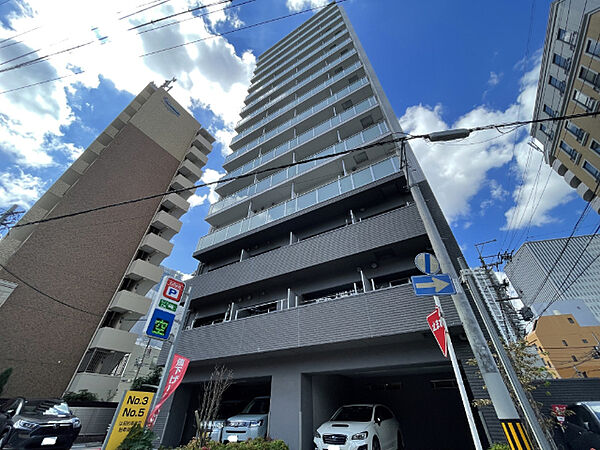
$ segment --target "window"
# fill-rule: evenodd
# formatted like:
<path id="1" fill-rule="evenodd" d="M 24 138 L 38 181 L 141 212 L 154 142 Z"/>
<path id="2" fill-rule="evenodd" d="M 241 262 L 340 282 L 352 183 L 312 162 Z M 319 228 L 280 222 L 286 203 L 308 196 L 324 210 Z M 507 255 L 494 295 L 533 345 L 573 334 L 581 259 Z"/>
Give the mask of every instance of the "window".
<path id="1" fill-rule="evenodd" d="M 599 170 L 586 160 L 583 165 L 583 168 L 589 173 L 597 180 L 600 181 L 600 170 Z"/>
<path id="2" fill-rule="evenodd" d="M 597 102 L 594 98 L 588 96 L 580 91 L 574 90 L 573 96 L 573 100 L 585 109 L 590 111 L 595 109 Z"/>
<path id="3" fill-rule="evenodd" d="M 544 105 L 543 111 L 548 115 L 551 117 L 553 117 L 555 116 L 555 112 L 547 105 Z"/>
<path id="4" fill-rule="evenodd" d="M 348 110 L 348 109 L 352 108 L 353 104 L 352 100 L 348 100 L 344 102 L 341 105 L 344 110 Z"/>
<path id="5" fill-rule="evenodd" d="M 584 343 L 588 343 L 588 340 L 586 339 L 582 339 L 583 344 Z"/>
<path id="6" fill-rule="evenodd" d="M 566 130 L 570 132 L 577 140 L 581 142 L 585 139 L 586 133 L 582 128 L 580 128 L 572 122 L 571 121 L 567 121 L 565 126 Z"/>
<path id="7" fill-rule="evenodd" d="M 561 81 L 556 78 L 552 76 L 550 76 L 549 79 L 549 84 L 553 86 L 558 89 L 561 93 L 563 93 L 565 89 L 565 82 L 563 81 Z"/>
<path id="8" fill-rule="evenodd" d="M 551 139 L 553 138 L 553 131 L 548 128 L 548 126 L 542 123 L 540 123 L 539 126 L 540 131 L 546 135 Z"/>
<path id="9" fill-rule="evenodd" d="M 579 155 L 580 154 L 563 141 L 561 141 L 560 146 L 560 147 L 563 151 L 569 155 L 571 160 L 576 161 Z"/>
<path id="10" fill-rule="evenodd" d="M 562 41 L 570 44 L 574 42 L 577 34 L 576 32 L 570 32 L 563 29 L 559 28 L 558 32 L 558 36 L 557 38 Z"/>
<path id="11" fill-rule="evenodd" d="M 589 39 L 587 43 L 586 50 L 587 53 L 597 57 L 600 57 L 600 42 L 597 41 L 593 39 Z"/>
<path id="12" fill-rule="evenodd" d="M 374 121 L 371 115 L 368 116 L 360 120 L 363 129 L 365 129 L 373 125 Z"/>
<path id="13" fill-rule="evenodd" d="M 572 360 L 575 362 L 579 361 L 578 360 L 576 356 L 575 355 L 571 355 Z"/>
<path id="14" fill-rule="evenodd" d="M 562 340 L 563 347 L 564 346 L 568 346 L 568 344 L 566 340 Z"/>
<path id="15" fill-rule="evenodd" d="M 567 319 L 570 324 L 574 324 L 574 320 L 573 319 L 569 317 L 568 319 L 567 317 Z"/>
<path id="16" fill-rule="evenodd" d="M 598 78 L 598 74 L 584 67 L 581 67 L 579 75 L 579 78 L 591 84 L 595 87 L 600 87 L 600 81 Z"/>
<path id="17" fill-rule="evenodd" d="M 345 49 L 340 52 L 340 56 L 342 56 L 348 52 L 349 50 L 347 49 Z"/>
<path id="18" fill-rule="evenodd" d="M 561 67 L 568 70 L 568 69 L 570 65 L 570 60 L 560 55 L 555 53 L 553 57 L 553 62 L 560 67 Z"/>
<path id="19" fill-rule="evenodd" d="M 351 84 L 359 80 L 358 75 L 354 75 L 348 79 L 348 83 Z"/>
<path id="20" fill-rule="evenodd" d="M 343 71 L 344 70 L 343 66 L 339 66 L 341 67 L 336 68 L 334 72 L 334 74 L 337 74 Z"/>
<path id="21" fill-rule="evenodd" d="M 592 141 L 590 145 L 590 148 L 599 155 L 600 155 L 600 145 L 597 141 L 593 140 Z"/>

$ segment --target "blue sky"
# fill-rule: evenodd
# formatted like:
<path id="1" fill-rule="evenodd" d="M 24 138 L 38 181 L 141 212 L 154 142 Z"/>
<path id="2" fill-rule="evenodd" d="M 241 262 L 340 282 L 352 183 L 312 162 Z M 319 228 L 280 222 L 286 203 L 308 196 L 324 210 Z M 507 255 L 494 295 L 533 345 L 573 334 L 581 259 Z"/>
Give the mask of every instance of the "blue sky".
<path id="1" fill-rule="evenodd" d="M 41 55 L 109 34 L 106 44 L 95 44 L 22 69 L 0 73 L 0 91 L 84 70 L 83 74 L 7 94 L 0 94 L 0 208 L 16 202 L 25 207 L 32 204 L 149 80 L 159 84 L 175 75 L 179 80 L 170 93 L 218 138 L 203 178 L 206 182 L 217 179 L 237 120 L 257 56 L 311 16 L 307 13 L 252 29 L 226 35 L 157 55 L 139 59 L 142 53 L 198 39 L 326 2 L 322 0 L 261 0 L 236 8 L 219 11 L 223 6 L 211 8 L 211 15 L 140 35 L 126 31 L 127 27 L 202 4 L 191 0 L 173 0 L 123 21 L 117 18 L 138 9 L 143 0 L 109 0 L 101 2 L 81 2 L 62 0 L 11 0 L 0 7 L 0 69 L 7 66 L 2 63 L 29 51 Z M 423 2 L 392 0 L 346 0 L 344 6 L 401 123 L 407 132 L 429 132 L 452 127 L 471 126 L 531 118 L 550 1 L 521 1 L 485 2 L 434 0 Z M 486 246 L 486 254 L 517 247 L 526 239 L 541 239 L 568 235 L 585 204 L 565 182 L 540 161 L 542 156 L 528 147 L 528 130 L 523 128 L 503 136 L 495 131 L 475 134 L 464 141 L 437 145 L 415 141 L 413 147 L 470 264 L 476 264 L 474 243 L 496 238 L 499 243 Z M 174 239 L 174 252 L 163 264 L 190 274 L 197 264 L 191 255 L 198 239 L 209 230 L 203 219 L 215 194 L 201 188 L 193 198 L 194 207 L 183 217 L 184 227 Z M 591 232 L 599 221 L 594 212 L 588 214 L 578 232 Z M 12 38 L 38 26 L 42 28 Z"/>

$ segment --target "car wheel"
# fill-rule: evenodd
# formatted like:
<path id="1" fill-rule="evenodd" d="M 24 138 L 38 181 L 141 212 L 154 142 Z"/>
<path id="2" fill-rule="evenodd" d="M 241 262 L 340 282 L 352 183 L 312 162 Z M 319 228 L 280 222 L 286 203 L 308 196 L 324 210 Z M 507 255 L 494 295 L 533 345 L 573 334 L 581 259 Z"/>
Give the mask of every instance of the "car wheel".
<path id="1" fill-rule="evenodd" d="M 5 446 L 7 444 L 9 435 L 10 429 L 6 429 L 1 435 L 0 433 L 0 449 L 3 449 Z"/>
<path id="2" fill-rule="evenodd" d="M 381 448 L 379 440 L 377 436 L 374 436 L 372 446 L 372 450 L 381 450 Z"/>

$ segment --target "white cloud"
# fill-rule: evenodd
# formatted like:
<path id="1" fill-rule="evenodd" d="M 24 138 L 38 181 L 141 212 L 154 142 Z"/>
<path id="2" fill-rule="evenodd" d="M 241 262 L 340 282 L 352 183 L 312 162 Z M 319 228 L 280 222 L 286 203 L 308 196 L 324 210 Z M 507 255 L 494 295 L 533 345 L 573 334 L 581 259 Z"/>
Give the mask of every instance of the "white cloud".
<path id="1" fill-rule="evenodd" d="M 491 71 L 490 74 L 490 76 L 487 83 L 488 83 L 489 86 L 493 87 L 500 83 L 500 80 L 503 74 L 502 73 L 498 74 L 495 72 Z"/>
<path id="2" fill-rule="evenodd" d="M 215 131 L 214 130 L 213 135 L 218 143 L 219 142 L 222 146 L 222 152 L 223 158 L 232 153 L 232 151 L 229 146 L 233 138 L 237 133 L 232 129 L 219 129 Z"/>
<path id="3" fill-rule="evenodd" d="M 20 170 L 13 172 L 6 172 L 0 173 L 0 206 L 7 207 L 13 204 L 17 204 L 23 208 L 29 208 L 41 195 L 45 188 L 45 184 L 41 178 L 25 173 Z"/>
<path id="4" fill-rule="evenodd" d="M 317 7 L 325 6 L 328 2 L 328 0 L 287 0 L 286 5 L 290 11 L 299 11 L 306 8 Z"/>
<path id="5" fill-rule="evenodd" d="M 194 207 L 203 205 L 206 200 L 207 200 L 208 196 L 208 194 L 203 195 L 193 194 L 193 195 L 189 197 L 188 201 L 190 204 L 190 208 L 194 208 Z"/>
<path id="6" fill-rule="evenodd" d="M 191 20 L 158 29 L 163 23 L 153 25 L 157 30 L 140 34 L 126 29 L 136 25 L 212 1 L 175 0 L 124 20 L 117 20 L 124 14 L 138 8 L 133 7 L 123 12 L 121 0 L 106 0 L 102 2 L 74 2 L 67 0 L 57 0 L 51 4 L 44 0 L 28 0 L 22 3 L 23 12 L 5 17 L 12 29 L 0 27 L 0 41 L 43 24 L 40 29 L 20 36 L 22 43 L 0 48 L 0 61 L 6 61 L 28 52 L 33 52 L 28 58 L 38 57 L 89 41 L 96 42 L 80 49 L 51 57 L 48 61 L 3 73 L 0 79 L 0 92 L 84 69 L 84 74 L 6 94 L 0 96 L 0 151 L 22 166 L 43 167 L 55 164 L 55 154 L 64 153 L 72 160 L 82 150 L 64 141 L 63 130 L 75 120 L 77 111 L 71 110 L 66 93 L 76 94 L 81 87 L 98 88 L 100 76 L 113 82 L 117 89 L 136 94 L 151 80 L 159 83 L 174 76 L 178 79 L 171 93 L 185 108 L 203 107 L 212 111 L 225 125 L 225 130 L 232 131 L 238 117 L 255 64 L 255 58 L 251 51 L 238 55 L 234 47 L 223 37 L 214 37 L 213 28 L 216 24 L 228 22 L 235 27 L 241 23 L 234 11 L 210 6 L 210 15 L 192 19 L 190 14 L 176 17 Z M 143 58 L 139 55 L 179 44 L 200 39 L 206 39 L 194 44 Z M 98 41 L 98 36 L 110 36 L 103 44 Z M 25 60 L 17 59 L 2 68 Z"/>
<path id="7" fill-rule="evenodd" d="M 512 200 L 519 203 L 505 213 L 508 221 L 514 214 L 527 210 L 529 215 L 526 221 L 520 221 L 511 227 L 526 227 L 530 216 L 534 225 L 541 225 L 553 220 L 549 214 L 553 208 L 570 200 L 572 191 L 557 174 L 551 174 L 545 193 L 537 208 L 529 207 L 527 201 L 532 193 L 530 205 L 537 204 L 550 167 L 543 165 L 537 190 L 534 186 L 540 155 L 527 146 L 528 136 L 526 130 L 521 129 L 512 133 L 500 134 L 494 129 L 474 133 L 469 137 L 459 142 L 432 144 L 422 140 L 413 140 L 411 145 L 431 185 L 448 220 L 453 223 L 460 218 L 466 219 L 473 213 L 470 200 L 486 186 L 490 186 L 490 197 L 479 204 L 480 213 L 507 196 L 506 190 L 494 180 L 488 181 L 488 171 L 508 165 L 518 185 L 521 178 L 525 172 L 523 195 L 517 196 L 517 188 L 511 194 Z M 478 106 L 461 117 L 453 124 L 446 123 L 442 117 L 443 109 L 440 104 L 433 107 L 421 105 L 409 107 L 399 121 L 404 130 L 412 135 L 453 128 L 468 128 L 478 125 L 503 123 L 530 118 L 533 112 L 540 66 L 538 55 L 536 67 L 525 73 L 520 80 L 520 92 L 516 101 L 504 110 L 493 110 L 486 106 Z M 533 152 L 533 162 L 527 166 L 525 162 L 529 152 Z M 519 133 L 515 147 L 515 132 Z"/>
<path id="8" fill-rule="evenodd" d="M 227 173 L 212 169 L 206 168 L 200 180 L 204 183 L 213 183 L 221 179 Z M 219 195 L 215 192 L 216 184 L 211 184 L 209 188 L 208 200 L 210 204 L 216 203 L 219 199 Z"/>

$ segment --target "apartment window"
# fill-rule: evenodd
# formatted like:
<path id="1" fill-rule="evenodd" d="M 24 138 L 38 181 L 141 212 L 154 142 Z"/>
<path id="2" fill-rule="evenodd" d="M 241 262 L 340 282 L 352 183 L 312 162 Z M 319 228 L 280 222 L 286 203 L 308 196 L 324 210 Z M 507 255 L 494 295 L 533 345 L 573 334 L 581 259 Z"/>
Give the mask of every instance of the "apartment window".
<path id="1" fill-rule="evenodd" d="M 568 120 L 565 127 L 567 131 L 568 131 L 580 142 L 584 140 L 586 133 L 582 128 L 580 128 L 572 122 Z"/>
<path id="2" fill-rule="evenodd" d="M 569 59 L 566 58 L 560 55 L 555 53 L 553 56 L 553 62 L 560 67 L 565 69 L 568 70 L 570 63 Z"/>
<path id="3" fill-rule="evenodd" d="M 572 360 L 575 362 L 579 361 L 578 360 L 576 356 L 575 355 L 571 355 Z"/>
<path id="4" fill-rule="evenodd" d="M 586 339 L 582 339 L 583 344 L 584 343 L 588 343 L 588 340 Z"/>
<path id="5" fill-rule="evenodd" d="M 350 49 L 345 49 L 340 52 L 340 56 L 342 56 L 348 52 L 349 50 Z"/>
<path id="6" fill-rule="evenodd" d="M 563 141 L 561 141 L 560 145 L 559 145 L 562 150 L 570 156 L 570 159 L 574 161 L 578 159 L 579 153 L 576 151 L 570 146 Z"/>
<path id="7" fill-rule="evenodd" d="M 359 80 L 358 75 L 354 75 L 348 79 L 348 83 L 351 84 Z"/>
<path id="8" fill-rule="evenodd" d="M 589 39 L 587 43 L 586 50 L 587 53 L 597 57 L 600 57 L 600 42 L 597 41 L 593 39 Z"/>
<path id="9" fill-rule="evenodd" d="M 553 134 L 554 134 L 552 130 L 550 130 L 548 126 L 542 123 L 540 123 L 539 126 L 540 131 L 546 135 L 551 139 L 553 138 Z"/>
<path id="10" fill-rule="evenodd" d="M 570 324 L 574 324 L 574 320 L 571 318 L 567 318 L 567 319 Z"/>
<path id="11" fill-rule="evenodd" d="M 552 76 L 550 76 L 549 79 L 549 84 L 553 86 L 558 89 L 561 93 L 563 93 L 565 89 L 565 82 L 563 81 L 561 81 L 556 78 Z"/>
<path id="12" fill-rule="evenodd" d="M 568 344 L 566 340 L 562 340 L 563 347 L 564 346 L 568 346 Z"/>
<path id="13" fill-rule="evenodd" d="M 573 96 L 573 100 L 581 106 L 587 110 L 594 110 L 597 104 L 596 100 L 580 91 L 574 90 Z"/>
<path id="14" fill-rule="evenodd" d="M 334 74 L 337 74 L 343 71 L 344 70 L 343 66 L 339 66 L 341 67 L 336 68 L 334 72 Z"/>
<path id="15" fill-rule="evenodd" d="M 555 116 L 555 112 L 547 105 L 544 105 L 543 110 L 545 113 L 551 117 L 553 117 Z"/>
<path id="16" fill-rule="evenodd" d="M 600 87 L 600 81 L 598 78 L 598 74 L 595 72 L 590 70 L 585 67 L 581 67 L 579 75 L 579 78 L 593 85 L 595 88 Z"/>
<path id="17" fill-rule="evenodd" d="M 589 173 L 598 181 L 600 181 L 600 172 L 597 168 L 587 161 L 585 161 L 583 165 L 583 168 Z"/>
<path id="18" fill-rule="evenodd" d="M 600 145 L 597 141 L 593 140 L 592 139 L 590 146 L 591 149 L 599 155 L 600 155 Z"/>
<path id="19" fill-rule="evenodd" d="M 348 109 L 352 108 L 353 104 L 352 100 L 348 100 L 344 102 L 341 105 L 344 110 L 348 110 Z"/>
<path id="20" fill-rule="evenodd" d="M 371 115 L 368 116 L 360 120 L 363 129 L 365 129 L 369 127 L 374 124 L 374 121 Z"/>
<path id="21" fill-rule="evenodd" d="M 576 32 L 571 32 L 564 29 L 559 28 L 557 38 L 562 41 L 570 44 L 574 42 L 576 36 Z"/>

